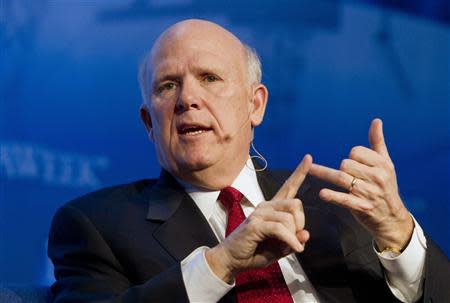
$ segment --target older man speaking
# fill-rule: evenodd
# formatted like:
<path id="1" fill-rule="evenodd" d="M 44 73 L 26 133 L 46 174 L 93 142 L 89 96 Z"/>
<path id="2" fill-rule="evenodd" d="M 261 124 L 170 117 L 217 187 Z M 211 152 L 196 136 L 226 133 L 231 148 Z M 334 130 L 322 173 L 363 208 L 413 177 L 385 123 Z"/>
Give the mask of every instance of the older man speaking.
<path id="1" fill-rule="evenodd" d="M 262 123 L 268 97 L 267 88 L 261 84 L 261 69 L 257 55 L 232 34 L 216 24 L 201 20 L 185 20 L 174 25 L 161 34 L 141 66 L 140 77 L 144 102 L 139 113 L 154 146 L 163 172 L 158 180 L 146 180 L 105 189 L 74 200 L 61 208 L 55 216 L 50 234 L 49 255 L 54 262 L 56 281 L 52 288 L 55 302 L 375 302 L 432 302 L 443 302 L 450 294 L 444 285 L 450 278 L 449 262 L 431 240 L 425 236 L 404 205 L 398 193 L 395 171 L 384 142 L 381 121 L 375 118 L 369 130 L 371 148 L 355 147 L 337 170 L 314 164 L 310 155 L 306 155 L 292 174 L 263 170 L 249 159 L 249 151 L 253 136 L 253 129 Z"/>

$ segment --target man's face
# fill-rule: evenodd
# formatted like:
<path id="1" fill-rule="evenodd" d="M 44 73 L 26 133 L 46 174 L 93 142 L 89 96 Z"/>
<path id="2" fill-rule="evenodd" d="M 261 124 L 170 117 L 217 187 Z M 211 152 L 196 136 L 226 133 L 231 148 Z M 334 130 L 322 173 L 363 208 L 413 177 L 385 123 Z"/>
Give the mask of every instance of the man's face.
<path id="1" fill-rule="evenodd" d="M 168 34 L 155 48 L 152 59 L 153 69 L 151 80 L 151 99 L 149 108 L 150 120 L 150 136 L 155 145 L 160 164 L 176 176 L 189 182 L 192 174 L 217 167 L 217 173 L 225 172 L 233 166 L 242 166 L 248 155 L 253 118 L 253 89 L 248 83 L 246 63 L 242 47 L 237 41 L 223 34 L 214 32 L 210 33 L 208 29 L 196 28 Z"/>

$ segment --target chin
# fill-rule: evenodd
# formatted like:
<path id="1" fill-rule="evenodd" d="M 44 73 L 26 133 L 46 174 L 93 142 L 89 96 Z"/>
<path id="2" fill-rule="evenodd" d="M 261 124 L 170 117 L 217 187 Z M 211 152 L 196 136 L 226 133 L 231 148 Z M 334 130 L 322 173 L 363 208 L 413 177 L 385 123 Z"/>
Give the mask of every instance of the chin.
<path id="1" fill-rule="evenodd" d="M 182 171 L 197 171 L 206 169 L 212 166 L 214 162 L 209 159 L 185 159 L 185 161 L 182 161 L 178 163 L 178 165 Z"/>
<path id="2" fill-rule="evenodd" d="M 166 162 L 171 166 L 177 171 L 183 172 L 196 171 L 208 168 L 216 162 L 213 158 L 210 153 L 202 152 L 194 151 L 196 152 L 189 152 L 184 150 L 182 151 L 175 151 L 169 154 L 171 156 L 166 158 Z"/>

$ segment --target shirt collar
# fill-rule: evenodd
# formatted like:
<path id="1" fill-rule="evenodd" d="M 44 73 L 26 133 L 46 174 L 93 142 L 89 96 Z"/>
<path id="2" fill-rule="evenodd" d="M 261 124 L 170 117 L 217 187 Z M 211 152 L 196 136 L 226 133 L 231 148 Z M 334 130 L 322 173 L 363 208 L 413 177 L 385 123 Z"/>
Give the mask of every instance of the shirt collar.
<path id="1" fill-rule="evenodd" d="M 264 198 L 258 183 L 255 169 L 253 163 L 250 158 L 249 158 L 237 177 L 231 185 L 233 187 L 240 191 L 253 207 L 256 207 Z M 215 206 L 215 202 L 216 202 L 221 191 L 215 191 L 199 188 L 182 181 L 178 180 L 179 182 L 201 210 L 203 214 L 206 218 L 210 218 Z"/>

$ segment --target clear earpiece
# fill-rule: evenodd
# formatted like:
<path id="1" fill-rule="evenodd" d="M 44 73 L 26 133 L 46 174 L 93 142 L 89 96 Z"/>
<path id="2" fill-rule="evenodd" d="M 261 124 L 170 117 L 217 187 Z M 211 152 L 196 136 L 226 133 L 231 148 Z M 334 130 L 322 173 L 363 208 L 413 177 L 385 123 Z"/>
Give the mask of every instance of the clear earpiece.
<path id="1" fill-rule="evenodd" d="M 267 160 L 261 155 L 255 147 L 252 139 L 251 144 L 251 149 L 257 154 L 255 155 L 250 156 L 251 159 L 255 159 L 254 158 L 261 160 L 264 164 L 263 167 L 258 169 L 253 169 L 257 172 L 263 171 L 267 168 L 268 164 Z"/>

